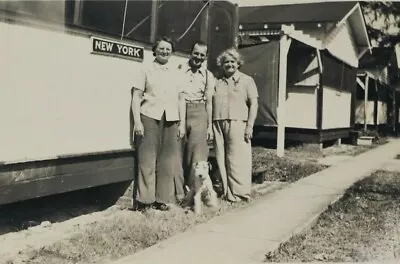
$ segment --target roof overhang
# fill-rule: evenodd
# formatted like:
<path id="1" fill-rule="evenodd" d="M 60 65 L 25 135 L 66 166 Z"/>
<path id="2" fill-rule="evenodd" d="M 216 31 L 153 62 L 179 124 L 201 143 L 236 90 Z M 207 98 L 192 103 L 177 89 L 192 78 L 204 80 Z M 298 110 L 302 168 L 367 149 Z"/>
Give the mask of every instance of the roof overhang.
<path id="1" fill-rule="evenodd" d="M 379 75 L 375 72 L 373 72 L 365 70 L 360 70 L 357 72 L 357 76 L 360 77 L 364 77 L 368 76 L 370 78 L 375 80 L 379 80 Z"/>
<path id="2" fill-rule="evenodd" d="M 337 22 L 335 26 L 328 34 L 324 41 L 324 47 L 335 57 L 358 69 L 359 59 L 368 51 L 372 50 L 363 14 L 359 3 L 355 3 L 354 5 L 341 20 Z M 347 40 L 343 39 L 347 34 L 351 35 L 351 40 L 346 44 L 346 49 L 342 49 L 342 42 Z"/>
<path id="3" fill-rule="evenodd" d="M 347 8 L 347 9 L 336 22 L 333 28 L 326 36 L 323 40 L 316 39 L 316 36 L 312 36 L 308 33 L 297 30 L 292 26 L 286 26 L 289 24 L 293 25 L 294 21 L 291 23 L 284 23 L 278 26 L 277 24 L 269 24 L 268 19 L 264 21 L 261 16 L 259 23 L 251 23 L 243 24 L 239 30 L 244 34 L 247 29 L 257 33 L 258 30 L 265 31 L 272 30 L 279 31 L 279 27 L 284 34 L 305 44 L 320 50 L 327 50 L 331 55 L 353 67 L 358 68 L 358 61 L 367 51 L 371 51 L 371 47 L 370 40 L 368 35 L 365 21 L 360 4 L 357 2 L 342 5 L 342 10 Z M 349 34 L 350 38 L 349 43 L 350 47 L 345 50 L 341 48 L 343 38 L 348 38 L 346 34 Z M 260 17 L 260 10 L 245 13 L 244 16 L 253 17 L 253 13 Z M 276 11 L 285 12 L 285 8 L 281 6 Z M 320 3 L 319 6 L 325 5 L 324 3 Z M 265 6 L 259 8 L 269 8 Z M 292 8 L 290 13 L 292 14 L 293 12 Z M 300 9 L 304 11 L 304 8 Z"/>
<path id="4" fill-rule="evenodd" d="M 294 39 L 307 45 L 317 49 L 320 50 L 324 49 L 322 41 L 319 40 L 307 34 L 305 34 L 301 31 L 297 30 L 295 30 L 294 26 L 290 26 L 282 25 L 282 29 L 283 33 Z"/>
<path id="5" fill-rule="evenodd" d="M 372 79 L 383 85 L 390 86 L 386 77 L 386 73 L 384 70 L 372 69 L 359 69 L 357 72 L 357 76 L 360 77 L 365 77 L 367 76 Z"/>
<path id="6" fill-rule="evenodd" d="M 370 51 L 370 54 L 372 48 L 371 44 L 367 30 L 366 23 L 361 7 L 358 2 L 343 18 L 343 19 L 338 22 L 337 26 L 339 27 L 347 21 L 350 25 L 356 44 L 359 49 L 359 59 L 364 55 L 366 51 Z"/>
<path id="7" fill-rule="evenodd" d="M 282 25 L 280 29 L 276 29 L 254 30 L 242 30 L 238 33 L 243 36 L 257 36 L 261 41 L 261 38 L 265 38 L 266 42 L 268 42 L 268 38 L 273 37 L 279 36 L 283 34 L 306 45 L 314 48 L 320 50 L 324 49 L 322 41 L 319 40 L 305 33 L 300 30 L 295 30 L 294 26 Z"/>

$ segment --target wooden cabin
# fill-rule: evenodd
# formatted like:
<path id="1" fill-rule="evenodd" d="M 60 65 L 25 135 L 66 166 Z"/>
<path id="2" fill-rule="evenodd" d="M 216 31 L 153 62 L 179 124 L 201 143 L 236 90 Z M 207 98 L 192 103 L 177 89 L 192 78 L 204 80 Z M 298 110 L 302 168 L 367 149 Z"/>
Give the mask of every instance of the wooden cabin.
<path id="1" fill-rule="evenodd" d="M 397 59 L 394 47 L 387 47 L 383 48 L 373 48 L 371 54 L 367 54 L 360 60 L 360 67 L 357 74 L 356 105 L 356 128 L 362 130 L 374 130 L 384 134 L 396 132 L 396 126 L 399 122 L 398 118 L 399 104 L 399 93 L 396 89 L 396 84 L 398 80 L 399 72 Z"/>
<path id="2" fill-rule="evenodd" d="M 279 126 L 284 132 L 285 140 L 294 140 L 321 143 L 328 140 L 346 138 L 354 127 L 355 121 L 355 92 L 356 78 L 359 59 L 371 48 L 362 11 L 358 2 L 323 2 L 285 5 L 271 5 L 239 8 L 239 44 L 246 61 L 240 70 L 254 77 L 257 84 L 260 96 L 259 101 L 259 110 L 255 128 L 256 136 L 264 137 L 272 139 L 279 138 Z"/>
<path id="3" fill-rule="evenodd" d="M 55 194 L 120 182 L 129 183 L 134 179 L 135 163 L 135 150 L 132 144 L 131 90 L 135 80 L 142 70 L 142 65 L 153 61 L 152 43 L 161 36 L 167 35 L 177 40 L 176 51 L 170 58 L 171 64 L 177 66 L 186 61 L 194 41 L 201 40 L 209 44 L 209 69 L 215 68 L 215 57 L 223 50 L 233 45 L 238 27 L 237 20 L 237 5 L 229 1 L 203 1 L 119 0 L 111 1 L 95 0 L 15 1 L 0 1 L 0 41 L 2 69 L 0 96 L 0 116 L 2 128 L 0 134 L 0 205 Z"/>

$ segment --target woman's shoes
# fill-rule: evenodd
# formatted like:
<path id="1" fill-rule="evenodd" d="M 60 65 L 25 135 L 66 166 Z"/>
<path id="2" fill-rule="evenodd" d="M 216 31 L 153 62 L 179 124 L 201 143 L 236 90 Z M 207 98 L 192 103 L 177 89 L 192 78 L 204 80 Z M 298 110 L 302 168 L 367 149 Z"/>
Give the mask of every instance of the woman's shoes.
<path id="1" fill-rule="evenodd" d="M 250 203 L 251 201 L 251 197 L 249 196 L 241 196 L 239 197 L 235 200 L 231 200 L 226 197 L 224 197 L 227 202 L 232 205 L 233 204 L 241 202 Z"/>

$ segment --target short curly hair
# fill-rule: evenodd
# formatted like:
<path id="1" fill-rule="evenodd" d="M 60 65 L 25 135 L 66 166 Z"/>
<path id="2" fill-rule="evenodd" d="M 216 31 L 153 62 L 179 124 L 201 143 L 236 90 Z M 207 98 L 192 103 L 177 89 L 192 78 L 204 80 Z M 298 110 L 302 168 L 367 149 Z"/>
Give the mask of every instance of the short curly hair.
<path id="1" fill-rule="evenodd" d="M 217 66 L 220 67 L 222 66 L 226 58 L 227 57 L 229 56 L 233 58 L 237 61 L 239 68 L 244 62 L 243 57 L 236 48 L 231 48 L 224 50 L 217 58 Z"/>
<path id="2" fill-rule="evenodd" d="M 173 40 L 169 37 L 165 36 L 158 38 L 155 42 L 152 47 L 153 56 L 156 56 L 155 51 L 157 48 L 160 42 L 163 41 L 170 43 L 172 48 L 172 52 L 175 52 L 175 44 Z"/>

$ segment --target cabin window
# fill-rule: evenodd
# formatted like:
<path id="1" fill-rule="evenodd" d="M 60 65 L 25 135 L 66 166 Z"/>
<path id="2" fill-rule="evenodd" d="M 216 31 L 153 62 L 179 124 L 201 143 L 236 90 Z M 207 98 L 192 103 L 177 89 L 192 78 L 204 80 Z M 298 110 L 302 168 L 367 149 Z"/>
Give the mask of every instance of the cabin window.
<path id="1" fill-rule="evenodd" d="M 108 35 L 119 38 L 135 40 L 146 42 L 152 42 L 159 36 L 169 36 L 175 40 L 177 50 L 182 51 L 190 51 L 193 43 L 198 40 L 207 41 L 207 1 L 179 0 L 91 0 L 68 0 L 60 1 L 37 0 L 35 1 L 0 1 L 0 20 L 5 20 L 9 21 L 16 20 L 20 21 L 30 17 L 33 20 L 58 24 L 65 25 L 72 28 L 79 28 Z M 154 9 L 152 5 L 156 5 Z"/>
<path id="2" fill-rule="evenodd" d="M 66 2 L 67 8 L 70 11 L 67 15 L 67 23 L 72 26 L 75 26 L 91 30 L 97 32 L 108 34 L 120 38 L 123 33 L 124 39 L 141 40 L 139 41 L 150 42 L 151 36 L 151 21 L 152 1 L 141 1 L 131 0 L 127 1 L 123 0 L 104 0 L 100 1 L 86 0 L 70 0 Z"/>
<path id="3" fill-rule="evenodd" d="M 333 57 L 323 53 L 321 53 L 322 57 L 323 73 L 323 84 L 332 88 L 334 88 L 339 92 L 347 91 L 348 92 L 352 91 L 356 85 L 356 69 Z"/>
<path id="4" fill-rule="evenodd" d="M 288 85 L 293 86 L 300 86 L 317 87 L 320 81 L 318 60 L 315 49 L 306 46 L 294 40 L 288 54 L 287 73 L 287 77 Z"/>
<path id="5" fill-rule="evenodd" d="M 49 25 L 56 25 L 67 26 L 73 28 L 80 28 L 94 32 L 101 33 L 115 37 L 120 38 L 123 30 L 125 39 L 137 40 L 147 42 L 151 42 L 151 18 L 153 1 L 149 0 L 111 0 L 67 0 L 51 1 L 47 0 L 21 1 L 11 0 L 9 1 L 0 1 L 0 21 L 15 22 L 43 22 Z"/>
<path id="6" fill-rule="evenodd" d="M 180 51 L 190 52 L 193 42 L 200 40 L 206 41 L 205 30 L 205 24 L 207 9 L 207 1 L 179 0 L 169 0 L 167 1 L 159 1 L 157 31 L 157 36 L 162 36 L 166 35 L 176 40 L 176 49 Z"/>
<path id="7" fill-rule="evenodd" d="M 210 56 L 214 58 L 224 49 L 232 45 L 234 40 L 233 23 L 236 15 L 234 5 L 227 1 L 213 1 L 210 9 L 211 2 L 204 0 L 73 0 L 64 0 L 52 1 L 46 0 L 24 1 L 14 0 L 0 1 L 0 21 L 13 22 L 35 25 L 51 26 L 55 24 L 72 29 L 81 29 L 90 34 L 104 34 L 119 39 L 135 40 L 147 43 L 151 43 L 159 37 L 165 35 L 170 37 L 176 41 L 176 50 L 189 53 L 194 42 L 200 40 L 206 42 L 210 39 L 214 40 L 209 43 Z M 215 69 L 215 62 L 211 62 L 210 67 Z"/>

